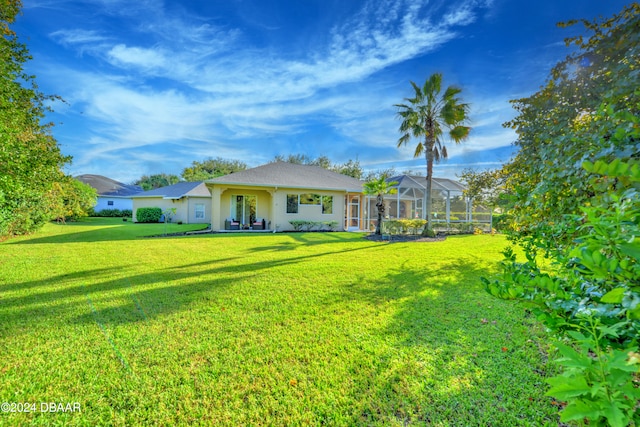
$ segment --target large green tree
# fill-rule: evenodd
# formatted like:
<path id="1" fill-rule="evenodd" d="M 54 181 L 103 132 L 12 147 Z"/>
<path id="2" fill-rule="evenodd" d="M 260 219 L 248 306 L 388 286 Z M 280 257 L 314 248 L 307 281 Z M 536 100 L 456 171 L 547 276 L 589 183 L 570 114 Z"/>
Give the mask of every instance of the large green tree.
<path id="1" fill-rule="evenodd" d="M 522 263 L 511 249 L 506 250 L 502 274 L 493 280 L 484 280 L 489 292 L 502 298 L 516 299 L 524 302 L 557 337 L 555 344 L 562 357 L 558 361 L 563 368 L 562 373 L 548 380 L 552 387 L 547 394 L 567 402 L 560 421 L 575 421 L 592 425 L 638 425 L 640 421 L 640 390 L 636 383 L 640 370 L 638 346 L 640 330 L 640 5 L 633 3 L 611 18 L 594 21 L 572 21 L 561 26 L 583 23 L 588 35 L 568 39 L 567 44 L 574 46 L 574 52 L 554 67 L 545 85 L 530 97 L 512 101 L 518 115 L 506 125 L 516 130 L 518 152 L 512 162 L 505 166 L 506 186 L 514 198 L 511 240 L 524 251 L 525 259 Z"/>
<path id="2" fill-rule="evenodd" d="M 406 103 L 394 105 L 398 108 L 398 116 L 402 120 L 399 130 L 402 135 L 398 141 L 398 147 L 405 145 L 413 138 L 418 140 L 413 157 L 425 156 L 427 173 L 426 178 L 426 187 L 427 199 L 426 203 L 427 223 L 423 234 L 433 235 L 431 210 L 432 204 L 432 188 L 433 164 L 448 157 L 444 140 L 445 136 L 455 143 L 459 143 L 466 139 L 470 132 L 470 127 L 465 125 L 468 120 L 469 106 L 460 99 L 461 88 L 450 86 L 442 92 L 442 74 L 434 73 L 427 79 L 422 87 L 411 81 L 415 97 L 405 98 Z"/>
<path id="3" fill-rule="evenodd" d="M 244 170 L 248 167 L 245 163 L 237 160 L 229 160 L 218 157 L 216 158 L 210 158 L 203 161 L 196 161 L 192 162 L 192 165 L 184 169 L 181 174 L 183 179 L 190 182 L 202 181 L 226 175 L 235 172 Z"/>
<path id="4" fill-rule="evenodd" d="M 567 214 L 578 214 L 583 203 L 593 195 L 588 178 L 589 173 L 581 167 L 582 162 L 599 157 L 611 160 L 618 156 L 626 156 L 638 150 L 627 143 L 610 138 L 622 119 L 628 122 L 628 118 L 615 117 L 605 112 L 604 116 L 597 111 L 604 109 L 620 112 L 626 111 L 632 116 L 638 116 L 638 77 L 640 50 L 640 34 L 638 23 L 639 4 L 634 3 L 614 17 L 598 22 L 583 20 L 559 24 L 565 26 L 582 23 L 591 36 L 579 36 L 565 40 L 568 45 L 575 45 L 576 51 L 554 67 L 545 85 L 532 96 L 512 101 L 518 116 L 504 125 L 517 131 L 517 156 L 506 166 L 507 186 L 516 196 L 514 213 L 519 235 L 532 237 L 532 243 L 548 250 L 560 249 L 574 237 L 575 227 L 560 229 L 557 226 Z"/>
<path id="5" fill-rule="evenodd" d="M 21 8 L 21 2 L 17 0 L 0 1 L 0 216 L 0 236 L 32 232 L 53 217 L 60 200 L 56 200 L 55 184 L 67 180 L 61 168 L 72 159 L 62 154 L 50 131 L 51 125 L 43 122 L 47 109 L 44 103 L 56 97 L 46 96 L 39 91 L 34 77 L 24 70 L 24 64 L 31 58 L 26 46 L 18 41 L 18 37 L 10 28 Z"/>

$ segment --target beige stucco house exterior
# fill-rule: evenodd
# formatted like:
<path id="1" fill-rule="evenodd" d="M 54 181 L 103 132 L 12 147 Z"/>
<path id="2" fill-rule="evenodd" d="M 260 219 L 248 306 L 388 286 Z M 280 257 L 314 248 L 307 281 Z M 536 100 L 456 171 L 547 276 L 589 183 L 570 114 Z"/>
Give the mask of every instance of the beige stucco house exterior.
<path id="1" fill-rule="evenodd" d="M 362 182 L 354 178 L 330 171 L 317 166 L 303 165 L 281 162 L 275 162 L 206 181 L 211 193 L 212 231 L 247 228 L 261 230 L 260 224 L 264 222 L 264 229 L 275 232 L 295 230 L 290 221 L 300 220 L 337 223 L 337 230 L 365 230 L 363 194 Z"/>
<path id="2" fill-rule="evenodd" d="M 138 208 L 145 207 L 157 207 L 161 208 L 163 212 L 175 208 L 175 213 L 171 217 L 171 222 L 181 222 L 187 224 L 201 223 L 206 224 L 211 223 L 211 195 L 207 186 L 202 182 L 181 182 L 176 184 L 148 191 L 141 192 L 132 196 L 133 206 L 133 221 L 137 223 L 136 216 L 136 212 Z"/>

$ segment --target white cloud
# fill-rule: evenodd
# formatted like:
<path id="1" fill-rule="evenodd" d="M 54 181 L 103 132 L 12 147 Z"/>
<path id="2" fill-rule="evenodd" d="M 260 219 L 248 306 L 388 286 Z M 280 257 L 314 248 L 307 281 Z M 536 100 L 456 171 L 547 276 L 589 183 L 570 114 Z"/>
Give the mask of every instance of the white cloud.
<path id="1" fill-rule="evenodd" d="M 66 45 L 87 44 L 107 41 L 109 38 L 94 30 L 72 29 L 67 30 L 60 30 L 50 33 L 49 36 L 60 43 Z"/>
<path id="2" fill-rule="evenodd" d="M 387 87 L 368 82 L 366 87 L 360 89 L 359 84 L 384 69 L 439 48 L 456 36 L 454 27 L 469 24 L 476 18 L 472 3 L 462 3 L 456 12 L 443 13 L 432 9 L 429 3 L 398 0 L 377 1 L 371 0 L 359 13 L 330 29 L 328 44 L 317 47 L 304 56 L 292 57 L 249 46 L 241 49 L 242 32 L 238 29 L 218 27 L 203 19 L 176 14 L 168 16 L 158 1 L 129 3 L 120 1 L 103 2 L 109 13 L 139 18 L 128 30 L 143 35 L 147 45 L 138 38 L 123 39 L 124 35 L 95 30 L 59 30 L 50 35 L 61 44 L 90 53 L 114 67 L 108 72 L 58 70 L 57 75 L 64 75 L 65 98 L 84 110 L 94 136 L 89 141 L 91 155 L 77 147 L 76 163 L 83 167 L 99 159 L 115 161 L 129 150 L 152 149 L 162 144 L 180 143 L 185 157 L 192 160 L 200 156 L 255 157 L 257 151 L 251 140 L 271 135 L 290 135 L 304 132 L 307 118 L 321 122 L 344 139 L 343 146 L 350 144 L 376 148 L 394 147 L 398 136 L 393 103 L 399 101 L 396 86 L 392 95 Z M 163 154 L 135 155 L 139 163 L 176 162 Z M 484 147 L 500 146 L 504 138 L 481 136 L 473 141 Z M 165 88 L 152 88 L 147 77 L 160 77 L 169 83 Z M 397 150 L 396 159 L 407 159 L 405 151 Z M 489 110 L 480 125 L 493 120 Z"/>
<path id="3" fill-rule="evenodd" d="M 166 66 L 167 59 L 164 53 L 157 49 L 147 49 L 136 47 L 128 47 L 123 44 L 119 44 L 110 49 L 107 55 L 113 65 L 120 65 L 126 68 L 132 66 L 144 69 L 159 68 Z"/>

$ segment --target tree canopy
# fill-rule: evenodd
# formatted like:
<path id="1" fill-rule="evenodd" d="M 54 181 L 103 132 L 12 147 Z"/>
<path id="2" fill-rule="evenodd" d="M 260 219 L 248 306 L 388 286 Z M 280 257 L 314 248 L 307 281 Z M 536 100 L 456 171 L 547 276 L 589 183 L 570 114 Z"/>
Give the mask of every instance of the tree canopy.
<path id="1" fill-rule="evenodd" d="M 58 98 L 45 95 L 39 91 L 34 77 L 25 71 L 24 66 L 31 58 L 27 47 L 19 41 L 17 36 L 10 28 L 21 8 L 21 2 L 17 0 L 0 1 L 0 204 L 0 236 L 27 233 L 33 231 L 49 220 L 59 215 L 61 206 L 68 202 L 74 195 L 73 188 L 82 191 L 69 183 L 69 177 L 63 173 L 62 168 L 71 162 L 71 157 L 62 154 L 58 145 L 51 133 L 51 124 L 43 121 L 48 110 L 44 103 Z M 62 193 L 67 201 L 61 201 Z"/>
<path id="2" fill-rule="evenodd" d="M 326 156 L 321 156 L 315 159 L 303 154 L 290 154 L 287 156 L 279 155 L 275 156 L 272 162 L 281 161 L 295 164 L 312 165 L 317 166 L 361 180 L 365 173 L 357 159 L 355 161 L 351 159 L 344 163 L 334 163 Z"/>
<path id="3" fill-rule="evenodd" d="M 526 259 L 521 262 L 512 249 L 506 249 L 502 275 L 492 280 L 485 279 L 486 288 L 492 295 L 523 301 L 557 337 L 555 345 L 562 356 L 558 361 L 564 371 L 548 380 L 551 387 L 548 394 L 566 402 L 560 421 L 588 421 L 589 425 L 636 425 L 640 419 L 640 391 L 633 381 L 640 373 L 640 356 L 637 352 L 640 333 L 640 33 L 640 4 L 633 3 L 611 18 L 594 21 L 579 20 L 560 25 L 583 24 L 589 36 L 577 36 L 566 41 L 577 49 L 553 68 L 545 85 L 530 97 L 512 101 L 518 115 L 505 125 L 516 130 L 518 153 L 504 169 L 506 187 L 513 197 L 511 241 L 521 247 Z"/>
<path id="4" fill-rule="evenodd" d="M 465 168 L 459 175 L 460 180 L 465 184 L 466 188 L 463 192 L 465 196 L 473 199 L 474 203 L 484 203 L 492 207 L 498 206 L 505 195 L 504 184 L 505 177 L 502 170 L 491 170 L 477 171 L 470 168 Z"/>
<path id="5" fill-rule="evenodd" d="M 180 178 L 176 175 L 163 173 L 158 173 L 160 174 L 144 175 L 133 183 L 133 185 L 139 185 L 144 191 L 148 191 L 154 189 L 163 187 L 175 184 L 180 182 Z"/>
<path id="6" fill-rule="evenodd" d="M 209 158 L 203 161 L 193 161 L 191 166 L 184 168 L 181 174 L 183 180 L 190 182 L 202 181 L 226 175 L 235 172 L 241 171 L 246 169 L 247 165 L 243 162 L 236 160 L 229 160 L 218 157 L 216 158 Z"/>

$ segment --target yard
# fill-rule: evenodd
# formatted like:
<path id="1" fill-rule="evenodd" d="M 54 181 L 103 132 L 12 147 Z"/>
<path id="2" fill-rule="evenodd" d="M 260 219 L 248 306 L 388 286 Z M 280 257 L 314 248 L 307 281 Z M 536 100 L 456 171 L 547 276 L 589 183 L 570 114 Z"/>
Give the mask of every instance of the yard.
<path id="1" fill-rule="evenodd" d="M 36 413 L 0 412 L 0 425 L 367 425 L 500 426 L 557 424 L 557 403 L 545 396 L 545 378 L 554 371 L 547 361 L 545 332 L 522 307 L 490 297 L 482 288 L 478 278 L 495 270 L 507 241 L 500 235 L 458 236 L 431 243 L 372 242 L 355 233 L 226 234 L 147 238 L 139 236 L 186 230 L 188 226 L 141 225 L 104 218 L 63 225 L 50 224 L 36 235 L 0 242 L 0 402 L 14 402 L 13 411 L 35 403 Z M 41 412 L 43 402 L 79 404 L 80 412 Z"/>

